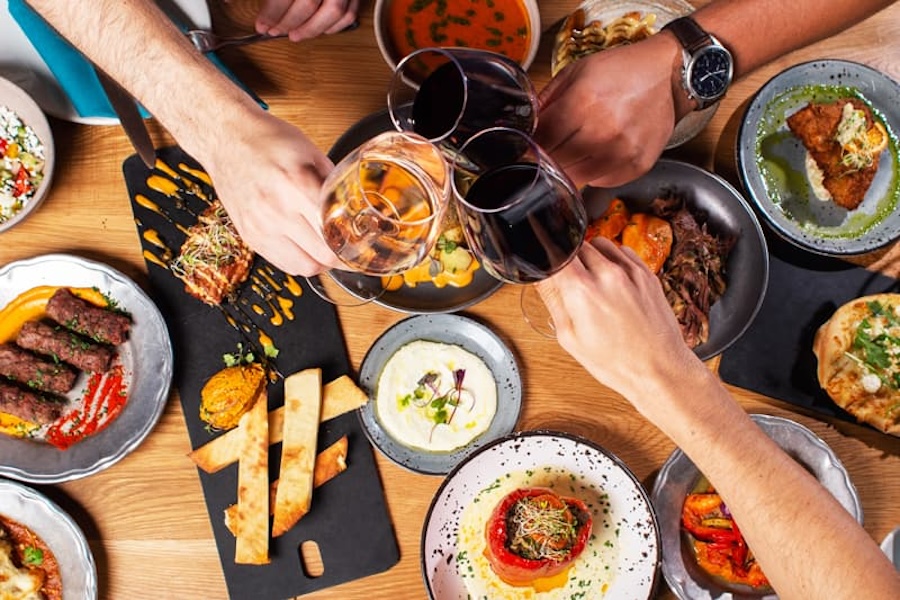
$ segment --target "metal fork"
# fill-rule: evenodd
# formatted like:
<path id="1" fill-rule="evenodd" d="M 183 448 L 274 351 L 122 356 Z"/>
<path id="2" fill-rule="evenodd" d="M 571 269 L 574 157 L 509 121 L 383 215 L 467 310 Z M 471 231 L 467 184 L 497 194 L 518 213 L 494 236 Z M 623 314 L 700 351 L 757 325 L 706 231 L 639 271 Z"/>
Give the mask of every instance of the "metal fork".
<path id="1" fill-rule="evenodd" d="M 221 37 L 212 31 L 201 29 L 196 29 L 192 30 L 188 30 L 185 34 L 192 43 L 200 52 L 205 53 L 214 51 L 227 46 L 234 46 L 243 45 L 285 37 L 288 35 L 286 34 L 274 36 L 270 35 L 257 33 L 232 37 Z"/>

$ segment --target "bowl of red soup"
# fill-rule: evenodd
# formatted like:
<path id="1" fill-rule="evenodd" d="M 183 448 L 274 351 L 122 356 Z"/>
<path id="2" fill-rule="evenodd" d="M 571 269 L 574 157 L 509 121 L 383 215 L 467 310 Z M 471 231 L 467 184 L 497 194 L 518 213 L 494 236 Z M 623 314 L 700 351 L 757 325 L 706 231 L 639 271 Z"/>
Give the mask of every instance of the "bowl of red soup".
<path id="1" fill-rule="evenodd" d="M 540 16 L 537 0 L 494 0 L 490 2 L 475 0 L 459 0 L 452 2 L 441 0 L 376 0 L 374 21 L 377 43 L 387 63 L 393 70 L 399 61 L 417 49 L 431 47 L 465 47 L 489 50 L 502 54 L 519 63 L 526 71 L 535 58 L 540 40 Z"/>

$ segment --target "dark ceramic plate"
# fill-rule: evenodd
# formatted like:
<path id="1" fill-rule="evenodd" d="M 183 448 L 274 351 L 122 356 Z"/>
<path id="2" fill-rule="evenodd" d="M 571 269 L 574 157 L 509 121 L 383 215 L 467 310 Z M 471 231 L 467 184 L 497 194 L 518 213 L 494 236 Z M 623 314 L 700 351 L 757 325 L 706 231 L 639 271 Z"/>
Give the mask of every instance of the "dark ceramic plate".
<path id="1" fill-rule="evenodd" d="M 439 288 L 430 283 L 422 283 L 413 288 L 406 286 L 394 291 L 382 291 L 380 278 L 347 271 L 334 270 L 327 272 L 343 289 L 362 299 L 377 296 L 374 302 L 399 312 L 416 314 L 439 313 L 448 313 L 465 309 L 489 297 L 503 285 L 500 281 L 490 276 L 482 267 L 474 273 L 473 281 L 468 285 L 460 288 L 449 286 Z M 378 134 L 393 128 L 388 111 L 384 110 L 365 117 L 354 125 L 336 141 L 329 153 L 329 157 L 336 163 L 364 142 Z"/>
<path id="2" fill-rule="evenodd" d="M 727 261 L 725 274 L 727 285 L 724 295 L 711 307 L 709 340 L 693 350 L 703 361 L 714 357 L 738 339 L 752 322 L 764 298 L 768 280 L 768 256 L 766 243 L 760 226 L 752 210 L 738 191 L 720 177 L 691 164 L 662 158 L 645 176 L 623 186 L 609 189 L 585 188 L 584 197 L 589 219 L 595 219 L 605 210 L 612 198 L 619 197 L 633 210 L 645 210 L 653 200 L 664 193 L 674 193 L 684 198 L 694 213 L 705 214 L 710 232 L 719 235 L 734 235 L 738 238 Z"/>
<path id="3" fill-rule="evenodd" d="M 900 171 L 897 134 L 900 130 L 900 84 L 868 66 L 841 60 L 822 60 L 796 65 L 777 75 L 764 85 L 753 98 L 742 121 L 736 149 L 738 170 L 744 187 L 771 228 L 780 236 L 802 249 L 824 255 L 856 255 L 883 247 L 900 237 L 900 214 L 896 210 L 900 197 Z M 888 147 L 881 155 L 877 174 L 858 209 L 849 212 L 832 202 L 818 199 L 812 191 L 804 165 L 806 152 L 802 144 L 787 128 L 785 119 L 811 101 L 829 101 L 848 96 L 860 97 L 872 107 L 876 117 L 887 127 L 890 137 Z"/>

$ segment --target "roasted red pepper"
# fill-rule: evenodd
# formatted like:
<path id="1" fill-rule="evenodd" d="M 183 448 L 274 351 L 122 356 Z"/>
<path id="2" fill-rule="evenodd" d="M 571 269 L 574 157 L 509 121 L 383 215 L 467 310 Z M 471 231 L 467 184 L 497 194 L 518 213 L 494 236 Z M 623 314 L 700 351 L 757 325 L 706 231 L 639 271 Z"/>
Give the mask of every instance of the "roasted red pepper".
<path id="1" fill-rule="evenodd" d="M 14 184 L 13 196 L 18 198 L 30 192 L 32 187 L 28 170 L 22 165 L 17 172 Z"/>
<path id="2" fill-rule="evenodd" d="M 560 496 L 549 488 L 520 488 L 505 496 L 495 508 L 486 526 L 486 544 L 485 554 L 493 570 L 501 580 L 512 586 L 529 586 L 539 579 L 552 577 L 565 571 L 584 550 L 592 530 L 592 517 L 585 503 L 576 498 Z"/>

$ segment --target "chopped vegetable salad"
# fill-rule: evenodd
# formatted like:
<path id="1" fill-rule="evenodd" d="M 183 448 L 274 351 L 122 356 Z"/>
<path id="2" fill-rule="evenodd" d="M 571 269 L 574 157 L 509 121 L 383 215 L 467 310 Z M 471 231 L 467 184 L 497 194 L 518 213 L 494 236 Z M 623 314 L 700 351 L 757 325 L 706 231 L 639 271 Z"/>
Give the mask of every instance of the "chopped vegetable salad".
<path id="1" fill-rule="evenodd" d="M 44 146 L 32 128 L 23 122 L 15 112 L 4 106 L 0 106 L 0 223 L 6 222 L 24 208 L 33 197 L 42 180 L 45 160 Z"/>

